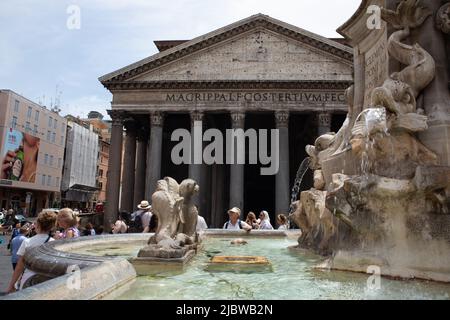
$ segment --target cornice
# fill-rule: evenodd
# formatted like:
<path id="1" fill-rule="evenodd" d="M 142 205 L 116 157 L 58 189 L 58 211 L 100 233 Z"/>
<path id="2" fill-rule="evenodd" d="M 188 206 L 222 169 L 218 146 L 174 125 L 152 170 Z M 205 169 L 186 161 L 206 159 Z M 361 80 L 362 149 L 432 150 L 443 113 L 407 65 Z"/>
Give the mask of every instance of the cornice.
<path id="1" fill-rule="evenodd" d="M 218 90 L 271 90 L 275 89 L 300 90 L 345 90 L 353 84 L 353 81 L 327 81 L 323 80 L 317 81 L 239 81 L 234 81 L 161 81 L 131 82 L 109 82 L 106 86 L 110 91 L 133 90 Z"/>

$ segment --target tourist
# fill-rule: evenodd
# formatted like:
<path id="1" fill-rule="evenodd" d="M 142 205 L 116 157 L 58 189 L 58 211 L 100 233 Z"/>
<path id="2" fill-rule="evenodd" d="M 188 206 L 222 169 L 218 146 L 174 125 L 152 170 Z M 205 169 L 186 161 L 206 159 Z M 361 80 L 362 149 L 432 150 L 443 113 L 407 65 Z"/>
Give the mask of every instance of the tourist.
<path id="1" fill-rule="evenodd" d="M 228 211 L 229 219 L 229 221 L 228 221 L 224 224 L 223 229 L 232 230 L 238 230 L 242 229 L 247 231 L 251 231 L 252 227 L 245 222 L 240 220 L 241 211 L 239 208 L 235 207 Z"/>
<path id="2" fill-rule="evenodd" d="M 197 232 L 208 229 L 208 226 L 205 220 L 202 216 L 198 215 L 196 229 Z"/>
<path id="3" fill-rule="evenodd" d="M 272 230 L 274 229 L 270 222 L 270 218 L 268 212 L 263 210 L 262 212 L 261 210 L 259 217 L 261 221 L 260 226 L 260 230 Z"/>
<path id="4" fill-rule="evenodd" d="M 130 226 L 129 230 L 130 229 L 129 233 L 148 233 L 150 229 L 149 227 L 152 214 L 151 213 L 151 206 L 148 201 L 143 200 L 137 207 L 138 207 L 138 211 L 134 212 L 131 219 Z"/>
<path id="5" fill-rule="evenodd" d="M 29 280 L 36 274 L 30 270 L 25 268 L 24 260 L 24 256 L 27 251 L 33 248 L 53 240 L 50 235 L 50 234 L 55 227 L 57 218 L 56 214 L 53 212 L 48 211 L 40 213 L 36 221 L 36 225 L 37 235 L 31 238 L 28 238 L 23 241 L 20 247 L 17 252 L 18 261 L 11 280 L 6 293 L 11 293 L 16 291 L 16 284 L 22 274 L 19 288 L 22 289 L 28 287 L 30 283 Z"/>
<path id="6" fill-rule="evenodd" d="M 158 226 L 158 216 L 156 214 L 152 214 L 151 219 L 149 225 L 149 233 L 156 233 Z"/>
<path id="7" fill-rule="evenodd" d="M 117 221 L 112 226 L 112 233 L 115 234 L 122 234 L 127 233 L 128 229 L 128 227 L 124 220 L 127 218 L 125 217 L 129 214 L 126 212 L 119 212 L 119 217 Z"/>
<path id="8" fill-rule="evenodd" d="M 104 227 L 100 225 L 101 226 L 96 226 L 98 227 L 94 228 L 96 235 L 100 235 L 104 234 Z"/>
<path id="9" fill-rule="evenodd" d="M 283 214 L 279 214 L 277 217 L 278 230 L 287 230 L 289 229 L 289 225 L 288 218 Z"/>
<path id="10" fill-rule="evenodd" d="M 55 235 L 55 239 L 65 239 L 76 238 L 80 236 L 80 233 L 77 227 L 79 223 L 78 217 L 74 211 L 68 208 L 65 208 L 60 210 L 57 216 L 57 221 L 58 225 L 63 231 L 61 232 L 57 231 Z"/>
<path id="11" fill-rule="evenodd" d="M 15 218 L 14 217 L 13 226 L 13 227 L 11 235 L 10 240 L 7 246 L 8 250 L 12 250 L 11 246 L 12 242 L 15 237 L 19 236 L 20 232 L 21 225 L 19 221 Z"/>
<path id="12" fill-rule="evenodd" d="M 96 232 L 92 224 L 92 223 L 88 222 L 90 223 L 87 223 L 83 232 L 83 236 L 95 236 L 96 234 Z"/>
<path id="13" fill-rule="evenodd" d="M 250 211 L 247 216 L 246 223 L 251 226 L 252 226 L 252 229 L 259 229 L 259 224 L 256 218 L 256 217 L 255 213 Z"/>
<path id="14" fill-rule="evenodd" d="M 14 238 L 11 242 L 11 259 L 13 270 L 15 270 L 17 264 L 19 257 L 18 259 L 17 253 L 23 241 L 27 239 L 27 235 L 29 231 L 29 227 L 26 223 L 25 225 L 21 227 L 19 231 L 19 235 Z"/>

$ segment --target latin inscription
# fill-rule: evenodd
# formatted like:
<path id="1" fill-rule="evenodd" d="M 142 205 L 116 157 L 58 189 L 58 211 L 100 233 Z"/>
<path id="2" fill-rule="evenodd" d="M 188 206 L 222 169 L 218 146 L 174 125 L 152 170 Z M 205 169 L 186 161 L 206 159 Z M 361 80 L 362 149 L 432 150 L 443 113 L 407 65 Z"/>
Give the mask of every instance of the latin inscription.
<path id="1" fill-rule="evenodd" d="M 241 92 L 230 92 L 226 93 L 216 92 L 206 92 L 202 93 L 172 93 L 166 95 L 166 102 L 186 103 L 211 102 L 292 102 L 328 102 L 345 103 L 345 97 L 344 93 L 313 93 L 309 92 L 285 93 L 287 92 L 277 93 L 264 92 L 260 93 L 248 92 L 249 93 Z"/>

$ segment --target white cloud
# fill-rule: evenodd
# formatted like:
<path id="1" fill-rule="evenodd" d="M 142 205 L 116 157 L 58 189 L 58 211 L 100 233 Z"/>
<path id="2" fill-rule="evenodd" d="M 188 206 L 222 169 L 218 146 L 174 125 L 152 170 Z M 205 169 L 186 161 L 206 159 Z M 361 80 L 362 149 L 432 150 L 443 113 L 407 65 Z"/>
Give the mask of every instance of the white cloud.
<path id="1" fill-rule="evenodd" d="M 100 97 L 96 95 L 91 95 L 89 96 L 83 96 L 76 99 L 71 100 L 67 101 L 68 102 L 63 101 L 61 109 L 62 109 L 61 114 L 64 116 L 70 114 L 74 116 L 79 116 L 85 119 L 90 111 L 97 111 L 102 113 L 106 118 L 107 114 L 106 110 L 110 108 L 110 104 L 111 98 L 105 97 Z"/>

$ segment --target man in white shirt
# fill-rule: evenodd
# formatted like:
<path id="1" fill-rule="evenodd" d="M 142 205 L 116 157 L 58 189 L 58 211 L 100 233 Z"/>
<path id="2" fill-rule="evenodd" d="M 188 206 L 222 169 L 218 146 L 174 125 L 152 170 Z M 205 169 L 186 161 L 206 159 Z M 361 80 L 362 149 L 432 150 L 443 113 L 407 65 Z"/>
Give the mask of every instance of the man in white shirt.
<path id="1" fill-rule="evenodd" d="M 197 219 L 196 231 L 199 232 L 203 230 L 208 229 L 207 223 L 206 223 L 205 219 L 201 216 L 199 215 Z"/>
<path id="2" fill-rule="evenodd" d="M 230 230 L 238 230 L 242 229 L 248 231 L 248 232 L 252 230 L 252 227 L 245 222 L 240 220 L 241 211 L 239 208 L 235 207 L 228 211 L 229 219 L 229 221 L 224 224 L 223 229 Z"/>

